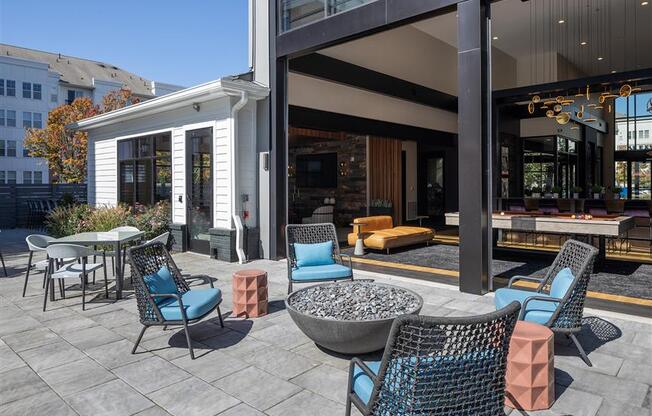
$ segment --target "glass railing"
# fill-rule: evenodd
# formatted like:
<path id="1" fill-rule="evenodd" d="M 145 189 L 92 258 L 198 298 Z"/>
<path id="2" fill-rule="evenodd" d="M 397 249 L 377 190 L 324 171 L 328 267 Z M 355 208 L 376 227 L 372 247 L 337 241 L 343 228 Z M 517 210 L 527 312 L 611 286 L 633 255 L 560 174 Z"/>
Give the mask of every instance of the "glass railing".
<path id="1" fill-rule="evenodd" d="M 281 32 L 285 32 L 325 18 L 377 0 L 280 0 L 280 28 Z"/>

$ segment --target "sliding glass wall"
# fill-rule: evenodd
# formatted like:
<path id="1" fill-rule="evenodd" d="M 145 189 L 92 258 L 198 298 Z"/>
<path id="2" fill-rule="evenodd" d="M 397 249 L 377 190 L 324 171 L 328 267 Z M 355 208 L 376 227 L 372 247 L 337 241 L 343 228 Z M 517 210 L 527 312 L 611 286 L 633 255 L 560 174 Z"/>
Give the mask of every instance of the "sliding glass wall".
<path id="1" fill-rule="evenodd" d="M 555 188 L 559 188 L 559 194 L 563 197 L 569 197 L 572 193 L 577 180 L 577 147 L 575 142 L 561 136 L 552 136 L 550 137 L 532 137 L 523 139 L 523 185 L 526 195 L 536 192 L 551 192 Z"/>
<path id="2" fill-rule="evenodd" d="M 163 133 L 118 141 L 119 177 L 119 202 L 133 206 L 138 205 L 150 205 L 160 201 L 171 200 L 171 138 L 170 133 Z"/>

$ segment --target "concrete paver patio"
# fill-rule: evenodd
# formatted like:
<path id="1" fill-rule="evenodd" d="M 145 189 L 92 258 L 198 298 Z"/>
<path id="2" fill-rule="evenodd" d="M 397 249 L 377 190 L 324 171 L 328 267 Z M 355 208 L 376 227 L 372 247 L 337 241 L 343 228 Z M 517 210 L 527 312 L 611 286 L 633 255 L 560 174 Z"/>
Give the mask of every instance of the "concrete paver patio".
<path id="1" fill-rule="evenodd" d="M 191 286 L 205 286 L 209 277 L 223 292 L 222 312 L 226 317 L 224 330 L 215 316 L 191 327 L 198 359 L 189 359 L 184 333 L 178 328 L 152 328 L 147 331 L 136 356 L 129 354 L 140 329 L 134 296 L 128 291 L 124 300 L 103 299 L 102 285 L 96 285 L 86 311 L 82 311 L 80 292 L 76 286 L 69 286 L 66 299 L 49 302 L 47 312 L 42 312 L 43 289 L 40 273 L 30 279 L 26 298 L 21 297 L 27 255 L 23 230 L 4 230 L 0 243 L 10 276 L 0 278 L 0 415 L 218 415 L 343 415 L 346 394 L 348 358 L 321 350 L 298 330 L 283 307 L 287 284 L 285 262 L 256 261 L 245 266 L 224 263 L 191 253 L 175 254 L 174 259 L 185 274 L 191 276 Z M 652 404 L 652 321 L 647 319 L 587 309 L 585 313 L 585 326 L 580 337 L 595 367 L 587 367 L 563 337 L 556 341 L 556 402 L 550 410 L 537 412 L 505 411 L 511 415 L 648 415 Z M 356 275 L 410 288 L 424 296 L 423 314 L 445 316 L 480 314 L 493 310 L 493 296 L 477 296 L 461 293 L 451 286 L 359 271 Z M 269 276 L 270 314 L 257 320 L 228 317 L 231 306 L 231 273 L 244 267 L 265 269 Z"/>

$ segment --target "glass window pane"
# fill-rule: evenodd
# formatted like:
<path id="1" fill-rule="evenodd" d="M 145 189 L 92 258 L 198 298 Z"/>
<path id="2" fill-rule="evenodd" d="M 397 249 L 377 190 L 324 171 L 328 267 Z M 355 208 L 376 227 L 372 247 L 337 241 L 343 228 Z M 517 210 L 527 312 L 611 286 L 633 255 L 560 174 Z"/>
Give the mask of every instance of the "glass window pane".
<path id="1" fill-rule="evenodd" d="M 282 20 L 281 25 L 282 31 L 285 31 L 302 26 L 311 22 L 325 18 L 325 0 L 281 0 L 282 4 L 282 11 L 281 15 Z"/>
<path id="2" fill-rule="evenodd" d="M 5 140 L 0 140 L 0 156 L 5 156 L 6 154 L 6 144 Z"/>
<path id="3" fill-rule="evenodd" d="M 41 113 L 33 113 L 33 127 L 36 128 L 42 128 L 42 117 Z"/>
<path id="4" fill-rule="evenodd" d="M 129 204 L 133 204 L 134 200 L 134 162 L 120 162 L 120 195 L 119 202 Z"/>
<path id="5" fill-rule="evenodd" d="M 40 100 L 42 95 L 42 89 L 41 84 L 33 84 L 33 98 L 36 99 Z"/>
<path id="6" fill-rule="evenodd" d="M 6 95 L 9 96 L 15 96 L 16 92 L 16 88 L 15 81 L 13 80 L 6 80 Z"/>
<path id="7" fill-rule="evenodd" d="M 143 137 L 139 139 L 138 140 L 138 157 L 148 157 L 152 156 L 153 151 L 152 148 L 152 137 L 150 136 L 146 136 L 148 137 Z"/>
<path id="8" fill-rule="evenodd" d="M 0 171 L 0 184 L 5 184 L 5 171 Z"/>
<path id="9" fill-rule="evenodd" d="M 171 158 L 171 139 L 170 134 L 163 134 L 155 136 L 156 158 Z"/>
<path id="10" fill-rule="evenodd" d="M 646 161 L 644 162 L 631 162 L 632 166 L 631 167 L 632 199 L 643 199 L 647 200 L 651 199 L 651 173 L 652 161 Z"/>
<path id="11" fill-rule="evenodd" d="M 30 171 L 24 171 L 23 174 L 23 184 L 31 184 L 32 182 L 32 172 Z"/>
<path id="12" fill-rule="evenodd" d="M 0 95 L 4 95 L 5 93 L 4 85 L 5 85 L 4 79 L 0 79 Z"/>
<path id="13" fill-rule="evenodd" d="M 16 184 L 16 171 L 7 171 L 7 177 L 6 175 L 7 183 L 8 184 Z"/>
<path id="14" fill-rule="evenodd" d="M 32 126 L 31 117 L 31 113 L 29 112 L 23 112 L 23 128 L 31 128 Z"/>
<path id="15" fill-rule="evenodd" d="M 42 184 L 42 172 L 38 171 L 35 171 L 34 174 L 33 178 L 34 180 L 34 184 Z"/>
<path id="16" fill-rule="evenodd" d="M 136 203 L 143 205 L 148 205 L 152 203 L 153 182 L 152 181 L 152 160 L 140 160 L 136 162 Z"/>
<path id="17" fill-rule="evenodd" d="M 22 94 L 23 98 L 32 98 L 31 83 L 23 82 L 22 85 L 22 89 L 23 93 Z"/>
<path id="18" fill-rule="evenodd" d="M 6 113 L 6 125 L 9 127 L 16 127 L 16 112 L 13 110 L 7 110 Z"/>
<path id="19" fill-rule="evenodd" d="M 135 155 L 134 154 L 134 140 L 122 140 L 118 142 L 118 154 L 119 160 L 126 160 L 133 159 Z"/>
<path id="20" fill-rule="evenodd" d="M 7 156 L 12 157 L 16 157 L 16 141 L 10 140 L 8 141 L 7 142 Z"/>
<path id="21" fill-rule="evenodd" d="M 4 110 L 0 110 L 0 126 L 5 126 L 5 112 Z"/>

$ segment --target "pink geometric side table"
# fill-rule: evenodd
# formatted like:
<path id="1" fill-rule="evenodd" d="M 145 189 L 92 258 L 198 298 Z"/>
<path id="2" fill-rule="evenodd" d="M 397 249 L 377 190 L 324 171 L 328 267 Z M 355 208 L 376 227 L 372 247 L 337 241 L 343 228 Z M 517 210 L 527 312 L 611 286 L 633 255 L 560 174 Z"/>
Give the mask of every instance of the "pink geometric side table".
<path id="1" fill-rule="evenodd" d="M 513 408 L 525 410 L 538 410 L 549 409 L 555 401 L 554 378 L 554 336 L 552 331 L 547 327 L 534 323 L 522 321 L 518 321 L 511 339 L 507 363 L 505 401 L 506 405 Z"/>
<path id="2" fill-rule="evenodd" d="M 233 314 L 236 316 L 245 315 L 247 318 L 252 317 L 258 317 L 267 314 L 268 299 L 267 278 L 267 274 L 264 270 L 246 269 L 234 273 L 232 281 L 233 293 Z"/>

